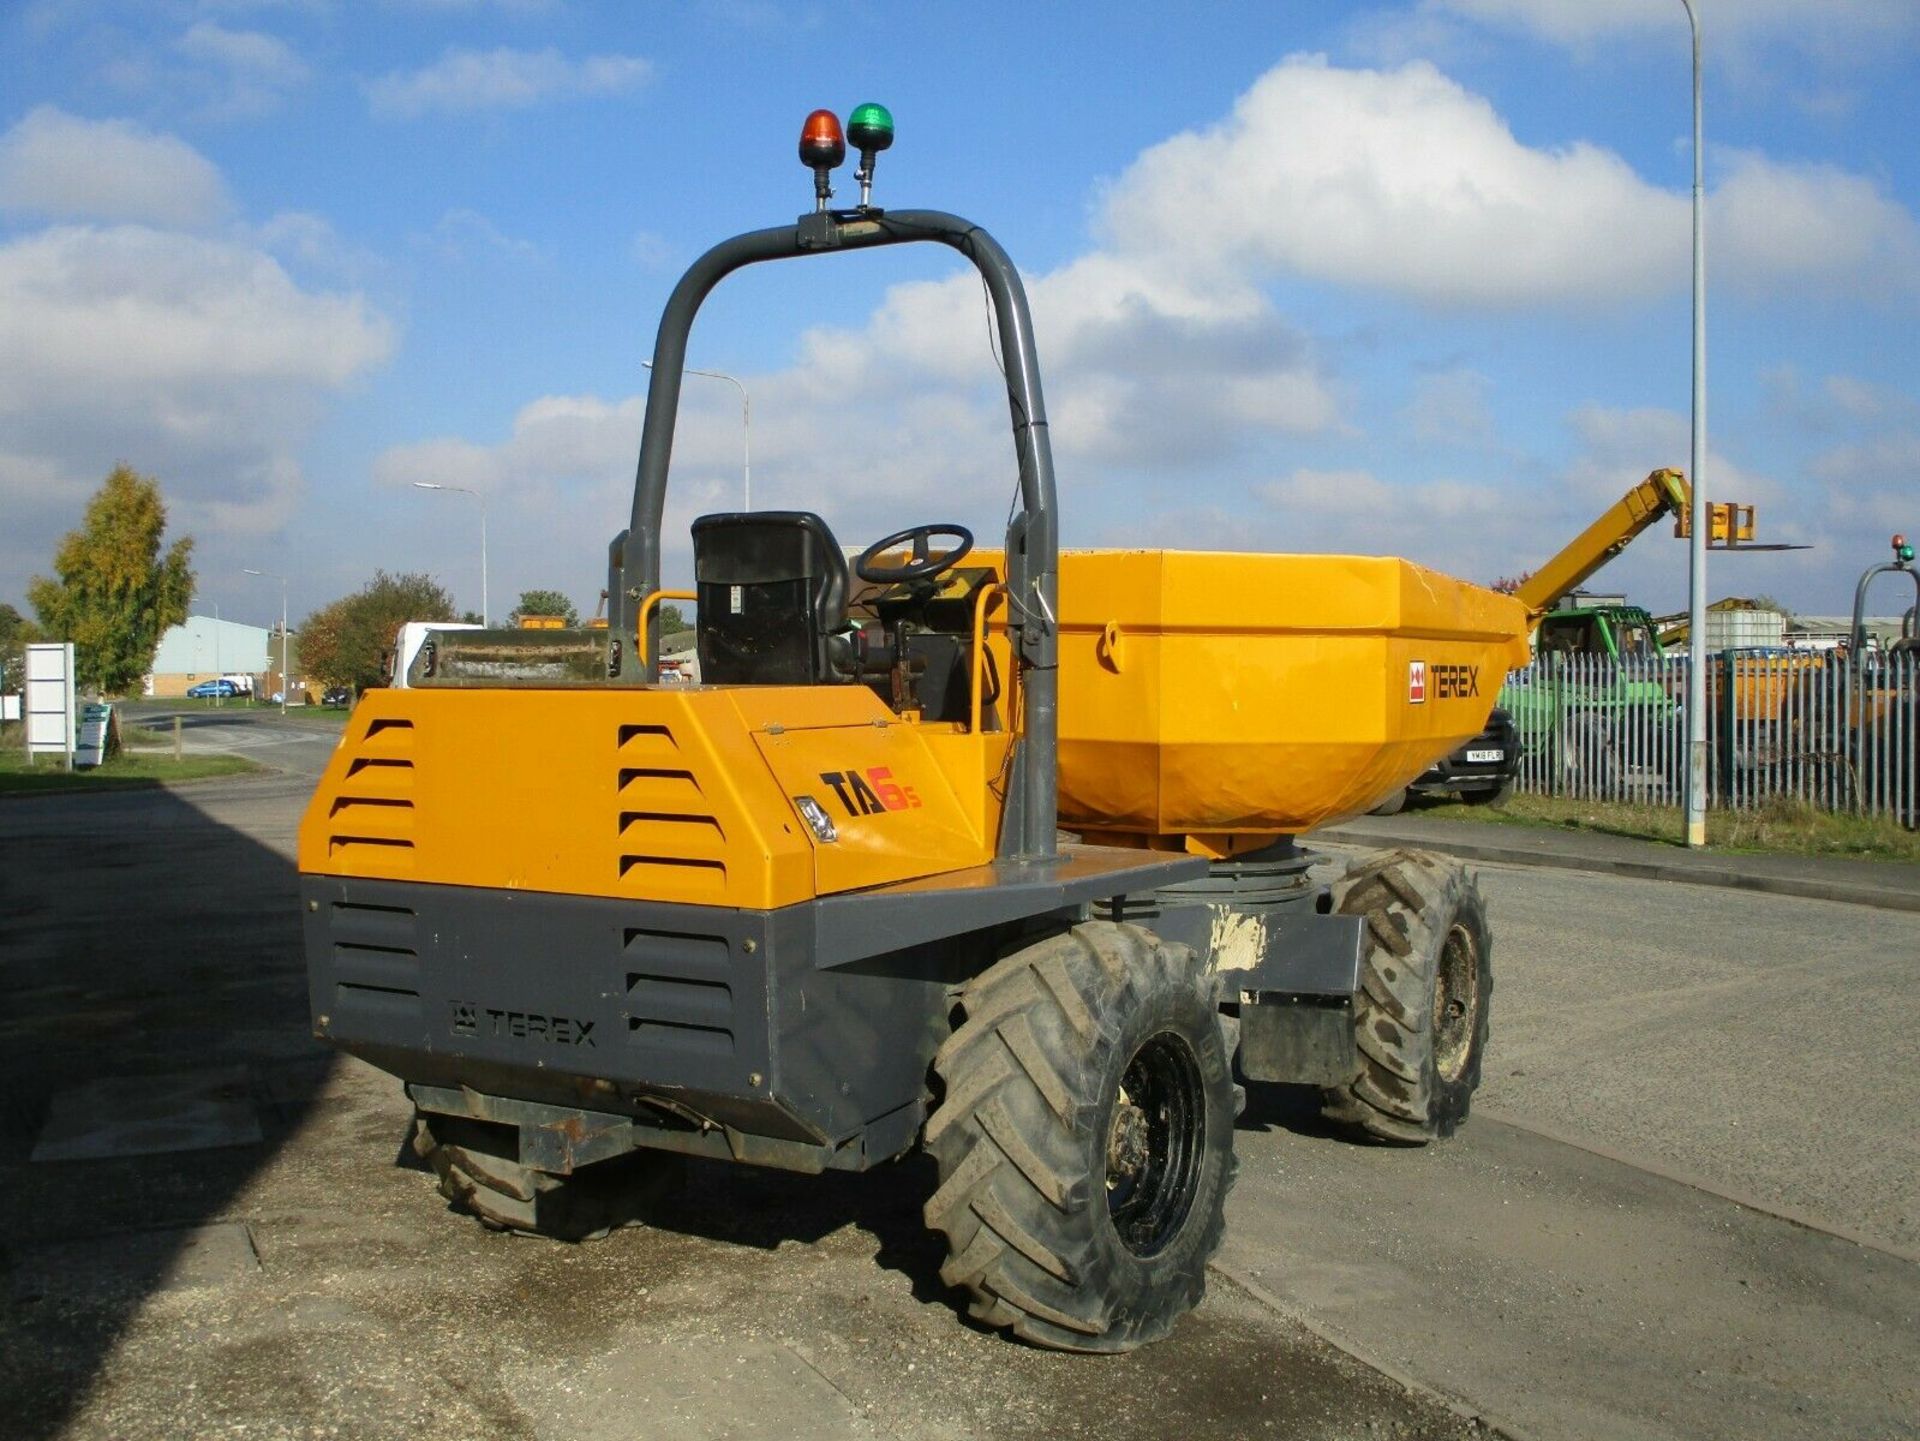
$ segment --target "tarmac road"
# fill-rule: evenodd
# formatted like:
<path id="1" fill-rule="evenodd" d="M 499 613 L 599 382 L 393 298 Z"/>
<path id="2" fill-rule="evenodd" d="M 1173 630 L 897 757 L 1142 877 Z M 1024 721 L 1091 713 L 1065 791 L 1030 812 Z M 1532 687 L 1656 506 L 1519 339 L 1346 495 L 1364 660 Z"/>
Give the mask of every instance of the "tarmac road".
<path id="1" fill-rule="evenodd" d="M 1905 1015 L 1916 972 L 1910 924 L 1898 912 L 1561 871 L 1487 867 L 1480 872 L 1496 936 L 1494 1034 L 1475 1116 L 1451 1142 L 1425 1151 L 1363 1150 L 1322 1136 L 1285 1090 L 1257 1096 L 1242 1124 L 1269 1128 L 1247 1146 L 1223 1265 L 1388 1371 L 1430 1385 L 1515 1434 L 1544 1437 L 1896 1437 L 1920 1435 L 1920 1140 L 1920 1038 L 1887 1018 Z"/>
<path id="2" fill-rule="evenodd" d="M 307 1041 L 289 856 L 305 783 L 290 778 L 0 804 L 0 979 L 12 1009 L 0 1022 L 0 1237 L 0 1410 L 34 1436 L 497 1434 L 507 1436 L 1471 1435 L 1473 1414 L 1522 1437 L 1917 1436 L 1920 1342 L 1915 1135 L 1920 1063 L 1903 1005 L 1913 972 L 1910 926 L 1892 912 L 1555 871 L 1483 870 L 1497 935 L 1494 1051 L 1478 1114 L 1451 1143 L 1421 1153 L 1354 1146 L 1321 1133 L 1286 1090 L 1257 1092 L 1244 1124 L 1230 1238 L 1207 1302 L 1168 1343 L 1117 1361 L 1046 1356 L 974 1331 L 957 1317 L 916 1214 L 928 1177 L 912 1162 L 863 1178 L 699 1169 L 657 1222 L 578 1249 L 488 1234 L 444 1211 L 427 1176 L 395 1163 L 407 1111 L 393 1084 L 357 1063 L 331 1063 Z M 64 1119 L 85 1135 L 75 1091 L 103 1075 L 197 1074 L 201 1125 L 231 1144 L 127 1158 L 30 1161 Z M 332 734 L 270 752 L 316 774 Z M 264 737 L 208 726 L 235 748 Z"/>

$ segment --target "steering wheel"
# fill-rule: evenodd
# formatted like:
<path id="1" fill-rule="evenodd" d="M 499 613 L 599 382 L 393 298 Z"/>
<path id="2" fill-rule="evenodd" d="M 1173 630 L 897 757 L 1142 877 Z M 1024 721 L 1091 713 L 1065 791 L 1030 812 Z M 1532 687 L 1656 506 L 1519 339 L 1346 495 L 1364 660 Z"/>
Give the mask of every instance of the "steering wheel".
<path id="1" fill-rule="evenodd" d="M 867 547 L 855 560 L 853 570 L 860 580 L 876 584 L 891 584 L 932 578 L 955 567 L 972 550 L 974 539 L 970 530 L 956 524 L 930 524 L 905 529 L 888 536 Z M 903 565 L 882 567 L 876 563 L 881 555 L 909 541 L 913 544 L 911 558 Z M 958 543 L 938 556 L 931 556 L 929 542 L 936 537 L 950 537 Z"/>

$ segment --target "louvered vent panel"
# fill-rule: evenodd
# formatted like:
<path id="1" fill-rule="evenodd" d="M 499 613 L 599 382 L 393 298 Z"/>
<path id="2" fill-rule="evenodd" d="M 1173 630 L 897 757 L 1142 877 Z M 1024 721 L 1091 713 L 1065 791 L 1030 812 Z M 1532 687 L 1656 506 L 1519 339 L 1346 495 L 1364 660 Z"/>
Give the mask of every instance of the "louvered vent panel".
<path id="1" fill-rule="evenodd" d="M 413 721 L 396 718 L 373 719 L 348 765 L 346 780 L 329 811 L 328 846 L 331 865 L 343 873 L 389 876 L 410 874 L 414 868 L 413 751 L 415 738 Z"/>
<path id="2" fill-rule="evenodd" d="M 669 726 L 649 724 L 619 726 L 617 739 L 618 873 L 622 891 L 631 895 L 722 896 L 727 885 L 727 837 L 717 817 L 712 814 L 697 775 L 687 764 Z"/>
<path id="3" fill-rule="evenodd" d="M 335 983 L 335 1006 L 338 1014 L 417 1019 L 422 1010 L 416 916 L 410 908 L 337 902 L 328 907 Z"/>
<path id="4" fill-rule="evenodd" d="M 671 932 L 633 928 L 623 933 L 628 1036 L 632 1044 L 654 1049 L 718 1057 L 732 1057 L 735 1047 L 730 944 L 724 935 Z"/>

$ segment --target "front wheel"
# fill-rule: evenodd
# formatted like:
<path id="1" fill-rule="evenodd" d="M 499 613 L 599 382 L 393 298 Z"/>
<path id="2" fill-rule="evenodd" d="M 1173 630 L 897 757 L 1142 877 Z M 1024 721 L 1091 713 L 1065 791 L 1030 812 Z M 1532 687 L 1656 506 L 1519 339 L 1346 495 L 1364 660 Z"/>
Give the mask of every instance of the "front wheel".
<path id="1" fill-rule="evenodd" d="M 1479 1082 L 1488 1033 L 1492 978 L 1485 904 L 1474 878 L 1458 865 L 1419 851 L 1396 851 L 1377 856 L 1351 870 L 1332 889 L 1338 913 L 1365 919 L 1365 942 L 1360 989 L 1354 999 L 1355 1073 L 1345 1084 L 1323 1091 L 1323 1115 L 1379 1141 L 1417 1146 L 1451 1134 L 1466 1117 Z"/>
<path id="2" fill-rule="evenodd" d="M 939 1186 L 924 1208 L 927 1223 L 948 1238 L 943 1280 L 970 1292 L 973 1318 L 1052 1349 L 1123 1352 L 1164 1335 L 1204 1294 L 1206 1265 L 1224 1235 L 1224 1200 L 1236 1173 L 1231 1129 L 1240 1104 L 1215 980 L 1187 947 L 1164 942 L 1136 927 L 1093 921 L 1014 953 L 974 979 L 960 998 L 964 1020 L 935 1056 L 935 1071 L 945 1094 L 926 1126 L 926 1144 L 938 1163 Z"/>
<path id="3" fill-rule="evenodd" d="M 1511 800 L 1517 790 L 1517 778 L 1510 776 L 1503 779 L 1495 788 L 1463 793 L 1460 798 L 1468 804 L 1489 806 L 1496 809 L 1505 807 Z"/>

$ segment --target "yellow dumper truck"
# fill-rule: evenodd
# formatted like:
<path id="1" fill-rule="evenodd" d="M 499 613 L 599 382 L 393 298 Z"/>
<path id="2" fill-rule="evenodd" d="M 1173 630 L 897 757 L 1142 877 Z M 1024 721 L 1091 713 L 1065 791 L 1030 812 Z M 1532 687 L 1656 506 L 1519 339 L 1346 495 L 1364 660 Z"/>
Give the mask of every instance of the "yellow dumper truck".
<path id="1" fill-rule="evenodd" d="M 866 1169 L 923 1146 L 938 1165 L 925 1217 L 948 1241 L 944 1275 L 982 1320 L 1048 1347 L 1120 1352 L 1161 1335 L 1200 1298 L 1234 1172 L 1235 1075 L 1320 1086 L 1330 1115 L 1376 1138 L 1415 1144 L 1446 1134 L 1466 1115 L 1486 1044 L 1491 942 L 1479 891 L 1459 867 L 1411 852 L 1373 858 L 1328 881 L 1295 838 L 1367 805 L 1482 728 L 1506 670 L 1525 659 L 1526 613 L 1517 602 L 1397 559 L 1058 549 L 1055 483 L 1033 331 L 1018 271 L 984 229 L 941 211 L 884 211 L 864 202 L 892 120 L 867 105 L 847 129 L 863 153 L 861 206 L 830 210 L 827 178 L 846 146 L 827 111 L 809 118 L 801 155 L 816 172 L 816 207 L 795 222 L 725 240 L 694 263 L 671 295 L 657 334 L 631 520 L 610 545 L 605 629 L 436 633 L 411 660 L 406 686 L 367 694 L 314 796 L 299 841 L 315 1032 L 402 1079 L 418 1111 L 414 1144 L 451 1198 L 491 1225 L 580 1239 L 622 1222 L 673 1163 L 686 1155 L 811 1172 Z M 709 514 L 691 526 L 701 685 L 656 685 L 651 615 L 660 597 L 661 520 L 689 329 L 709 290 L 742 266 L 907 243 L 948 245 L 976 265 L 991 297 L 1004 363 L 1019 500 L 1000 548 L 979 550 L 961 526 L 927 525 L 873 540 L 855 560 L 812 512 Z"/>

